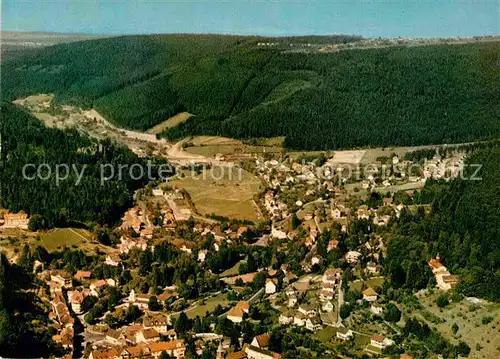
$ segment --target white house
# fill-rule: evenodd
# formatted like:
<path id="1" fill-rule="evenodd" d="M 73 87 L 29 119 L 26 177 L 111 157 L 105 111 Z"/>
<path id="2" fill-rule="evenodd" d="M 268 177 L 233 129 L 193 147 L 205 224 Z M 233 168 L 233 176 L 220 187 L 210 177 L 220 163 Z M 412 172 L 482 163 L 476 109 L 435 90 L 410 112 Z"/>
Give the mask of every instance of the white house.
<path id="1" fill-rule="evenodd" d="M 369 262 L 366 267 L 366 271 L 371 274 L 376 274 L 380 272 L 380 266 L 373 262 Z"/>
<path id="2" fill-rule="evenodd" d="M 83 303 L 84 297 L 83 293 L 82 293 L 77 290 L 76 290 L 72 292 L 68 292 L 68 296 L 70 304 L 72 309 L 75 314 L 82 314 L 81 304 Z"/>
<path id="3" fill-rule="evenodd" d="M 323 286 L 320 296 L 320 299 L 325 300 L 331 300 L 334 298 L 335 294 L 335 285 L 332 283 L 324 283 Z"/>
<path id="4" fill-rule="evenodd" d="M 227 316 L 227 320 L 228 319 L 234 323 L 241 323 L 243 320 L 244 312 L 241 308 L 235 307 L 234 307 L 228 312 Z"/>
<path id="5" fill-rule="evenodd" d="M 109 254 L 108 254 L 105 259 L 105 264 L 111 266 L 119 266 L 121 259 L 118 253 L 117 252 L 113 252 Z"/>
<path id="6" fill-rule="evenodd" d="M 286 312 L 285 313 L 281 313 L 279 319 L 279 323 L 282 325 L 286 325 L 290 324 L 294 322 L 294 318 L 293 314 Z"/>
<path id="7" fill-rule="evenodd" d="M 322 306 L 322 310 L 325 312 L 329 312 L 333 311 L 334 307 L 334 306 L 331 301 L 326 301 Z"/>
<path id="8" fill-rule="evenodd" d="M 307 329 L 314 332 L 321 329 L 322 327 L 321 323 L 317 318 L 313 317 L 314 318 L 310 318 L 306 319 L 306 325 L 305 325 Z"/>
<path id="9" fill-rule="evenodd" d="M 348 263 L 353 264 L 357 263 L 359 259 L 362 255 L 360 252 L 354 251 L 350 251 L 346 253 L 345 258 Z"/>
<path id="10" fill-rule="evenodd" d="M 274 359 L 279 358 L 279 354 L 270 351 L 266 349 L 263 349 L 250 345 L 245 349 L 246 357 L 246 358 L 251 359 Z"/>
<path id="11" fill-rule="evenodd" d="M 71 277 L 68 273 L 61 271 L 57 272 L 53 272 L 50 277 L 51 281 L 57 283 L 59 286 L 67 288 L 71 288 L 73 285 Z"/>
<path id="12" fill-rule="evenodd" d="M 160 335 L 155 329 L 149 328 L 151 329 L 146 329 L 140 330 L 137 332 L 135 337 L 136 339 L 136 343 L 149 343 L 156 342 L 160 340 Z"/>
<path id="13" fill-rule="evenodd" d="M 428 263 L 435 277 L 438 288 L 442 290 L 447 291 L 453 288 L 455 288 L 460 281 L 460 277 L 456 275 L 451 275 L 447 269 L 440 261 L 440 257 L 437 255 L 436 259 L 431 259 Z"/>
<path id="14" fill-rule="evenodd" d="M 264 334 L 258 335 L 254 337 L 251 343 L 251 345 L 257 347 L 257 348 L 266 349 L 269 347 L 270 337 L 271 339 L 271 335 L 270 333 L 266 333 Z"/>
<path id="15" fill-rule="evenodd" d="M 298 309 L 299 312 L 307 316 L 312 316 L 316 315 L 316 311 L 314 307 L 310 305 L 306 304 L 301 304 Z"/>
<path id="16" fill-rule="evenodd" d="M 373 335 L 371 338 L 371 345 L 382 350 L 393 345 L 394 345 L 394 341 L 383 336 L 379 335 Z"/>
<path id="17" fill-rule="evenodd" d="M 300 312 L 297 312 L 294 316 L 293 324 L 297 326 L 301 326 L 301 327 L 305 325 L 306 316 Z"/>
<path id="18" fill-rule="evenodd" d="M 336 334 L 336 337 L 341 340 L 346 341 L 353 339 L 354 335 L 354 334 L 351 330 L 344 327 L 339 327 Z"/>
<path id="19" fill-rule="evenodd" d="M 378 295 L 373 288 L 369 287 L 362 292 L 363 298 L 365 300 L 368 302 L 374 302 L 377 300 L 378 296 Z"/>
<path id="20" fill-rule="evenodd" d="M 374 304 L 373 303 L 370 307 L 370 311 L 375 315 L 382 315 L 384 307 Z"/>
<path id="21" fill-rule="evenodd" d="M 208 251 L 209 250 L 200 250 L 198 253 L 198 261 L 202 263 L 205 261 Z"/>
<path id="22" fill-rule="evenodd" d="M 267 294 L 271 294 L 276 293 L 277 289 L 276 281 L 273 279 L 269 279 L 269 277 L 266 281 L 265 288 L 265 293 Z"/>
<path id="23" fill-rule="evenodd" d="M 321 262 L 321 258 L 318 256 L 313 256 L 311 259 L 311 265 L 313 266 L 315 265 L 319 265 Z"/>
<path id="24" fill-rule="evenodd" d="M 143 328 L 146 329 L 152 329 L 156 330 L 159 334 L 164 334 L 168 332 L 169 318 L 170 317 L 161 315 L 150 316 L 148 315 L 143 318 Z"/>
<path id="25" fill-rule="evenodd" d="M 285 231 L 278 229 L 273 226 L 271 230 L 271 236 L 278 239 L 285 239 L 287 238 L 287 234 Z"/>

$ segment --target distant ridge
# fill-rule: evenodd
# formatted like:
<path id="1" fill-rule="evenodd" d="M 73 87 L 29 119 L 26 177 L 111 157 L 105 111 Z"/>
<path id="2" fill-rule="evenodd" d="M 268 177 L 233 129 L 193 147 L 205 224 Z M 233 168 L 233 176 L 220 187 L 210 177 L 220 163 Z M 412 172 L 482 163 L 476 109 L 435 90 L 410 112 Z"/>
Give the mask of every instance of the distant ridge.
<path id="1" fill-rule="evenodd" d="M 123 127 L 145 131 L 181 112 L 196 114 L 159 135 L 175 140 L 192 135 L 213 135 L 236 138 L 285 137 L 284 146 L 295 149 L 318 150 L 375 146 L 398 146 L 466 142 L 500 137 L 500 68 L 500 42 L 497 37 L 438 40 L 420 39 L 363 39 L 358 36 L 345 35 L 301 37 L 263 37 L 259 36 L 170 34 L 122 36 L 75 42 L 35 49 L 2 63 L 2 97 L 8 101 L 38 93 L 55 93 L 57 102 L 93 108 L 114 123 Z"/>

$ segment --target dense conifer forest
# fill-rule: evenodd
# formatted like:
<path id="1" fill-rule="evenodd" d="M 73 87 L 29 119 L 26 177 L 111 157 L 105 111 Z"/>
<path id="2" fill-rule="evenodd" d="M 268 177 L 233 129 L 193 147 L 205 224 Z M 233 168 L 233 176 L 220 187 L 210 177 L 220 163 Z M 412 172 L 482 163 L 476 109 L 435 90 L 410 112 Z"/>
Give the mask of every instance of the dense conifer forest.
<path id="1" fill-rule="evenodd" d="M 162 134 L 169 139 L 201 134 L 245 138 L 285 136 L 285 147 L 297 149 L 332 149 L 367 146 L 412 145 L 464 142 L 498 137 L 500 133 L 500 104 L 500 70 L 498 66 L 500 42 L 453 45 L 436 45 L 341 51 L 334 53 L 291 51 L 284 46 L 258 46 L 259 42 L 280 41 L 280 45 L 311 43 L 343 43 L 358 40 L 350 36 L 271 39 L 235 36 L 197 35 L 153 35 L 149 36 L 128 36 L 70 43 L 41 49 L 26 56 L 2 62 L 2 96 L 5 101 L 37 93 L 55 93 L 57 102 L 95 108 L 114 123 L 127 128 L 145 130 L 181 111 L 188 111 L 196 116 Z"/>
<path id="2" fill-rule="evenodd" d="M 63 348 L 55 344 L 52 340 L 55 330 L 47 328 L 50 323 L 48 313 L 44 311 L 41 301 L 32 291 L 27 291 L 33 284 L 32 267 L 23 264 L 31 264 L 24 255 L 28 252 L 24 251 L 19 265 L 10 264 L 4 254 L 0 252 L 0 353 L 5 357 L 48 357 L 52 355 L 59 357 L 64 354 Z"/>
<path id="3" fill-rule="evenodd" d="M 108 181 L 101 182 L 101 178 L 108 178 L 111 173 L 110 165 L 116 170 L 120 164 L 130 166 L 136 163 L 147 168 L 146 160 L 139 158 L 129 150 L 107 141 L 97 142 L 73 130 L 62 130 L 47 128 L 37 119 L 13 105 L 6 103 L 1 105 L 2 160 L 0 164 L 0 207 L 16 211 L 24 210 L 31 215 L 38 215 L 33 218 L 35 229 L 56 226 L 64 226 L 76 222 L 95 222 L 103 224 L 112 224 L 119 220 L 124 210 L 132 205 L 132 192 L 148 183 L 147 175 L 139 178 L 138 174 L 122 171 L 122 177 L 115 176 Z M 67 164 L 70 169 L 67 178 L 58 182 L 55 176 L 56 166 Z M 67 172 L 61 168 L 60 173 L 62 179 Z M 152 169 L 152 174 L 159 173 Z M 79 174 L 83 174 L 79 182 Z"/>
<path id="4" fill-rule="evenodd" d="M 391 277 L 393 286 L 397 288 L 420 289 L 425 287 L 433 278 L 426 261 L 439 255 L 450 272 L 461 276 L 462 280 L 458 290 L 466 296 L 475 296 L 498 302 L 500 295 L 500 244 L 498 240 L 500 233 L 500 190 L 498 179 L 500 171 L 500 147 L 497 142 L 474 153 L 468 160 L 468 164 L 478 164 L 482 166 L 477 174 L 477 166 L 468 166 L 463 179 L 457 179 L 450 183 L 442 181 L 429 181 L 425 186 L 426 197 L 432 205 L 431 211 L 427 214 L 423 211 L 414 214 L 404 211 L 398 222 L 397 234 L 389 243 L 388 254 L 384 268 Z"/>

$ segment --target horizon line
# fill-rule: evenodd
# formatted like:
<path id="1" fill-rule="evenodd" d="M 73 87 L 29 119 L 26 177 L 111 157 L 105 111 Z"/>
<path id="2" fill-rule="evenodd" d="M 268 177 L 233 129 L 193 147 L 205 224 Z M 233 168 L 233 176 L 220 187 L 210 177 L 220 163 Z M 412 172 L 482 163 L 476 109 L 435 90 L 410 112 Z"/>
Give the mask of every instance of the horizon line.
<path id="1" fill-rule="evenodd" d="M 361 39 L 395 39 L 399 38 L 412 39 L 451 39 L 464 38 L 487 37 L 500 37 L 500 34 L 485 34 L 461 36 L 460 35 L 452 36 L 395 36 L 391 37 L 377 36 L 368 37 L 358 34 L 341 33 L 323 34 L 285 34 L 273 35 L 251 34 L 247 34 L 223 32 L 167 32 L 163 33 L 159 32 L 143 33 L 130 33 L 126 32 L 120 33 L 102 33 L 80 32 L 69 32 L 47 31 L 34 31 L 18 30 L 0 29 L 0 33 L 21 33 L 42 34 L 65 35 L 96 36 L 139 36 L 162 35 L 201 35 L 224 36 L 247 37 L 275 38 L 304 37 L 328 37 L 345 36 L 358 37 Z"/>

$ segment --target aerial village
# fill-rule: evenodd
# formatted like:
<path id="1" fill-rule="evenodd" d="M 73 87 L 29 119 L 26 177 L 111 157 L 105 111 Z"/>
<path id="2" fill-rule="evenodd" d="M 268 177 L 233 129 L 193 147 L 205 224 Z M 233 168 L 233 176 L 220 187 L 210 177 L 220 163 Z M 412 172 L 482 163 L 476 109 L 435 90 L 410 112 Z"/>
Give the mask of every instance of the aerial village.
<path id="1" fill-rule="evenodd" d="M 125 213 L 119 226 L 110 231 L 96 229 L 90 242 L 97 244 L 90 254 L 74 248 L 65 248 L 58 257 L 42 253 L 33 260 L 33 270 L 41 284 L 37 294 L 49 307 L 53 339 L 65 349 L 67 357 L 87 357 L 91 359 L 183 358 L 192 352 L 205 358 L 230 359 L 277 359 L 287 344 L 306 347 L 312 343 L 286 343 L 291 333 L 320 333 L 330 328 L 330 341 L 357 353 L 378 357 L 397 344 L 394 338 L 399 332 L 391 322 L 399 320 L 400 308 L 389 299 L 384 282 L 384 262 L 391 225 L 401 217 L 416 210 L 421 189 L 428 179 L 448 179 L 460 174 L 465 154 L 454 152 L 447 158 L 435 152 L 412 174 L 412 161 L 395 155 L 377 159 L 375 167 L 350 169 L 337 157 L 273 159 L 261 157 L 251 158 L 248 167 L 262 182 L 261 192 L 254 198 L 264 218 L 256 222 L 198 215 L 188 192 L 167 182 L 153 183 L 136 193 L 136 205 Z M 435 279 L 436 291 L 448 292 L 460 282 L 460 277 L 449 272 L 445 266 L 446 258 L 429 258 L 428 267 Z M 28 231 L 29 218 L 25 212 L 9 213 L 0 214 L 0 230 L 4 234 L 13 229 Z M 400 347 L 396 358 L 413 358 Z M 354 150 L 342 156 L 357 156 Z M 217 161 L 225 161 L 224 155 L 218 155 Z"/>

